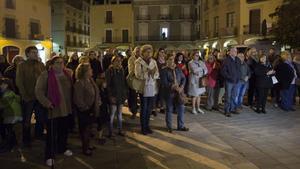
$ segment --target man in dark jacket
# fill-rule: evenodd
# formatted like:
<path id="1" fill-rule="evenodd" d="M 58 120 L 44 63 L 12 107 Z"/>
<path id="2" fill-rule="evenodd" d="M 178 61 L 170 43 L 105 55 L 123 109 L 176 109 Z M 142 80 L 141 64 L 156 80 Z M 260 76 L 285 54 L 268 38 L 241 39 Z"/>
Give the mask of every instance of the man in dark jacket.
<path id="1" fill-rule="evenodd" d="M 225 107 L 224 105 L 225 112 L 225 116 L 230 117 L 231 117 L 231 113 L 240 113 L 238 112 L 237 111 L 235 101 L 237 94 L 237 85 L 239 81 L 241 75 L 240 72 L 240 68 L 241 62 L 240 64 L 240 59 L 236 57 L 237 55 L 237 49 L 234 47 L 230 49 L 230 52 L 228 57 L 226 57 L 223 63 L 221 74 L 222 74 L 225 80 Z"/>
<path id="2" fill-rule="evenodd" d="M 292 63 L 292 60 L 290 52 L 284 51 L 281 55 L 283 62 L 278 65 L 275 70 L 276 70 L 276 76 L 279 82 L 280 91 L 281 101 L 280 105 L 281 109 L 285 110 L 286 111 L 295 111 L 295 110 L 292 105 L 293 105 L 293 98 L 295 90 L 295 81 L 297 77 L 296 69 Z"/>
<path id="3" fill-rule="evenodd" d="M 93 73 L 93 79 L 96 80 L 98 76 L 99 76 L 102 71 L 103 73 L 103 67 L 102 69 L 100 61 L 95 57 L 97 56 L 95 52 L 94 51 L 90 51 L 92 52 L 89 52 L 89 57 L 90 63 Z"/>

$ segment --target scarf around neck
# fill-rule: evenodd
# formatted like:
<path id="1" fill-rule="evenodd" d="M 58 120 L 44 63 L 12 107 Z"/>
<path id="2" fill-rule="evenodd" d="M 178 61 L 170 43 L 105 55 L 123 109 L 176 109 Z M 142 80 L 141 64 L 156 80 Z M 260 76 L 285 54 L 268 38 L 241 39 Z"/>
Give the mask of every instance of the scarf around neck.
<path id="1" fill-rule="evenodd" d="M 58 107 L 60 105 L 61 101 L 61 97 L 57 78 L 55 74 L 55 72 L 53 68 L 51 68 L 48 72 L 48 89 L 47 94 L 50 101 L 53 105 L 54 107 Z M 65 68 L 63 71 L 64 75 L 71 79 L 70 75 L 67 72 Z"/>

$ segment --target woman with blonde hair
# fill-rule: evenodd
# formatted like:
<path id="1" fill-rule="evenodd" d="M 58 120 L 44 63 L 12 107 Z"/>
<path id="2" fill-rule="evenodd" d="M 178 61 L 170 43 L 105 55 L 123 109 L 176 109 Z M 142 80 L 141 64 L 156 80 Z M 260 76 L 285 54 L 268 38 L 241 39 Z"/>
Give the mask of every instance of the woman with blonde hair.
<path id="1" fill-rule="evenodd" d="M 141 123 L 141 132 L 145 135 L 153 133 L 153 132 L 150 128 L 149 124 L 150 116 L 151 111 L 152 111 L 155 99 L 154 99 L 156 94 L 158 93 L 157 84 L 157 79 L 159 79 L 159 73 L 157 65 L 154 59 L 152 58 L 153 54 L 153 47 L 150 45 L 145 45 L 141 47 L 141 57 L 136 60 L 135 65 L 135 75 L 136 77 L 140 82 L 139 88 L 136 90 L 142 95 L 141 100 L 141 113 L 140 117 Z"/>
<path id="2" fill-rule="evenodd" d="M 286 51 L 284 51 L 281 53 L 281 57 L 283 61 L 283 62 L 278 65 L 275 70 L 276 70 L 276 76 L 279 82 L 280 92 L 281 99 L 280 108 L 284 110 L 285 111 L 295 111 L 295 109 L 293 107 L 293 98 L 295 90 L 297 75 L 296 69 L 295 68 L 292 62 L 292 58 L 290 52 Z"/>
<path id="3" fill-rule="evenodd" d="M 200 107 L 201 95 L 206 92 L 204 84 L 202 84 L 202 80 L 201 79 L 206 75 L 208 71 L 206 66 L 201 57 L 199 51 L 193 51 L 191 55 L 192 60 L 188 63 L 188 65 L 190 72 L 189 76 L 188 95 L 191 96 L 192 96 L 192 113 L 194 114 L 198 114 L 198 112 L 204 114 L 204 112 Z"/>
<path id="4" fill-rule="evenodd" d="M 99 90 L 97 86 L 92 77 L 92 69 L 89 63 L 80 63 L 76 70 L 76 81 L 74 85 L 74 91 L 73 100 L 76 107 L 78 111 L 78 115 L 79 129 L 82 145 L 82 150 L 84 155 L 91 156 L 92 154 L 92 150 L 95 148 L 90 145 L 90 137 L 92 133 L 92 124 L 94 121 L 99 112 L 100 100 L 99 94 Z"/>
<path id="5" fill-rule="evenodd" d="M 135 71 L 134 73 L 135 67 L 135 62 L 140 56 L 140 46 L 136 46 L 133 51 L 132 54 L 128 60 L 128 72 L 127 81 L 129 89 L 129 94 L 128 92 L 129 97 L 128 98 L 128 102 L 129 110 L 130 110 L 132 114 L 131 118 L 134 119 L 135 119 L 137 112 L 138 107 L 137 102 L 138 94 L 133 86 L 134 81 L 133 79 L 135 75 Z"/>

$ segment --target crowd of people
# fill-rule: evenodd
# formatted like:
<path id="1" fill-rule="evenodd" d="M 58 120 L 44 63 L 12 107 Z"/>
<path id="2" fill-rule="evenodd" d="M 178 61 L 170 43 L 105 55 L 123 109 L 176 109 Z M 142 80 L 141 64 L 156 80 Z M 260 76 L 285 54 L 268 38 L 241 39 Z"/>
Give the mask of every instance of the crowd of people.
<path id="1" fill-rule="evenodd" d="M 296 104 L 297 89 L 300 93 L 300 54 L 292 54 L 284 50 L 280 55 L 276 54 L 274 49 L 270 49 L 269 53 L 259 52 L 254 47 L 242 52 L 234 47 L 225 52 L 214 50 L 206 56 L 198 50 L 174 52 L 160 48 L 155 52 L 151 45 L 135 46 L 132 52 L 129 48 L 124 56 L 118 50 L 108 49 L 104 56 L 92 50 L 79 58 L 76 52 L 67 59 L 53 53 L 45 65 L 39 59 L 37 47 L 32 46 L 25 50 L 25 57 L 18 55 L 13 58 L 11 65 L 7 62 L 4 56 L 0 56 L 0 113 L 1 151 L 9 151 L 16 147 L 20 147 L 17 140 L 18 135 L 15 131 L 16 126 L 22 125 L 22 147 L 31 147 L 32 140 L 31 129 L 33 112 L 36 120 L 34 134 L 36 139 L 45 139 L 45 161 L 48 166 L 53 166 L 55 154 L 63 154 L 71 157 L 73 153 L 67 146 L 68 133 L 76 131 L 77 123 L 82 145 L 82 151 L 84 155 L 91 156 L 95 148 L 92 143 L 92 138 L 96 137 L 101 145 L 105 143 L 103 131 L 106 125 L 108 130 L 107 137 L 112 138 L 116 135 L 124 137 L 125 133 L 122 124 L 122 112 L 124 104 L 128 103 L 128 108 L 132 114 L 131 118 L 135 119 L 139 111 L 141 134 L 153 134 L 150 123 L 150 116 L 159 113 L 165 114 L 166 130 L 171 133 L 173 132 L 172 119 L 173 114 L 177 114 L 177 131 L 190 131 L 184 122 L 185 106 L 191 99 L 192 114 L 205 114 L 205 112 L 214 111 L 223 112 L 226 117 L 241 113 L 244 106 L 248 106 L 258 113 L 267 113 L 266 103 L 270 91 L 273 105 L 285 111 L 295 111 L 294 104 Z M 206 96 L 205 107 L 201 106 L 201 97 Z M 117 115 L 117 132 L 114 132 L 114 121 Z M 97 133 L 93 133 L 93 124 L 97 124 Z M 224 111 L 221 111 L 221 106 L 224 106 Z M 247 99 L 243 99 L 247 92 Z"/>

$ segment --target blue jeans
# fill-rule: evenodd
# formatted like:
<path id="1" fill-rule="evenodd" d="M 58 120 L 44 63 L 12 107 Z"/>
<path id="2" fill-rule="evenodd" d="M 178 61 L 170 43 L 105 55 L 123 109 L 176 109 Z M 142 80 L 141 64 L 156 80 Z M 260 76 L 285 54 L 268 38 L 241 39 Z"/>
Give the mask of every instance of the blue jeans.
<path id="1" fill-rule="evenodd" d="M 291 84 L 288 89 L 285 89 L 280 91 L 281 101 L 281 108 L 285 110 L 289 110 L 292 109 L 293 102 L 293 98 L 295 90 L 295 86 L 296 88 L 295 84 Z"/>
<path id="2" fill-rule="evenodd" d="M 109 128 L 109 133 L 112 134 L 113 130 L 113 125 L 115 114 L 117 114 L 118 126 L 119 131 L 123 130 L 122 129 L 122 110 L 123 104 L 120 104 L 116 105 L 111 105 L 110 123 Z"/>
<path id="3" fill-rule="evenodd" d="M 184 127 L 184 114 L 185 108 L 183 104 L 179 104 L 174 102 L 174 98 L 173 97 L 170 97 L 166 98 L 167 107 L 166 118 L 166 122 L 167 128 L 172 129 L 172 114 L 174 110 L 174 106 L 175 106 L 177 114 L 177 128 L 180 129 Z"/>
<path id="4" fill-rule="evenodd" d="M 150 117 L 153 107 L 155 101 L 155 97 L 142 97 L 141 100 L 141 109 L 140 118 L 141 128 L 142 132 L 145 132 L 150 129 L 149 125 Z"/>
<path id="5" fill-rule="evenodd" d="M 30 144 L 31 142 L 31 118 L 33 111 L 35 112 L 35 117 L 36 121 L 35 128 L 35 136 L 38 137 L 42 136 L 43 132 L 43 130 L 46 126 L 47 116 L 47 110 L 36 100 L 32 100 L 34 101 L 23 101 L 23 143 L 26 144 Z"/>
<path id="6" fill-rule="evenodd" d="M 230 113 L 230 112 L 235 110 L 237 106 L 236 106 L 235 102 L 237 94 L 237 83 L 225 82 L 225 105 L 224 107 L 225 113 Z"/>
<path id="7" fill-rule="evenodd" d="M 235 100 L 235 103 L 237 107 L 241 107 L 242 105 L 244 96 L 248 87 L 248 83 L 246 82 L 242 82 L 240 81 L 237 85 L 237 96 Z"/>

